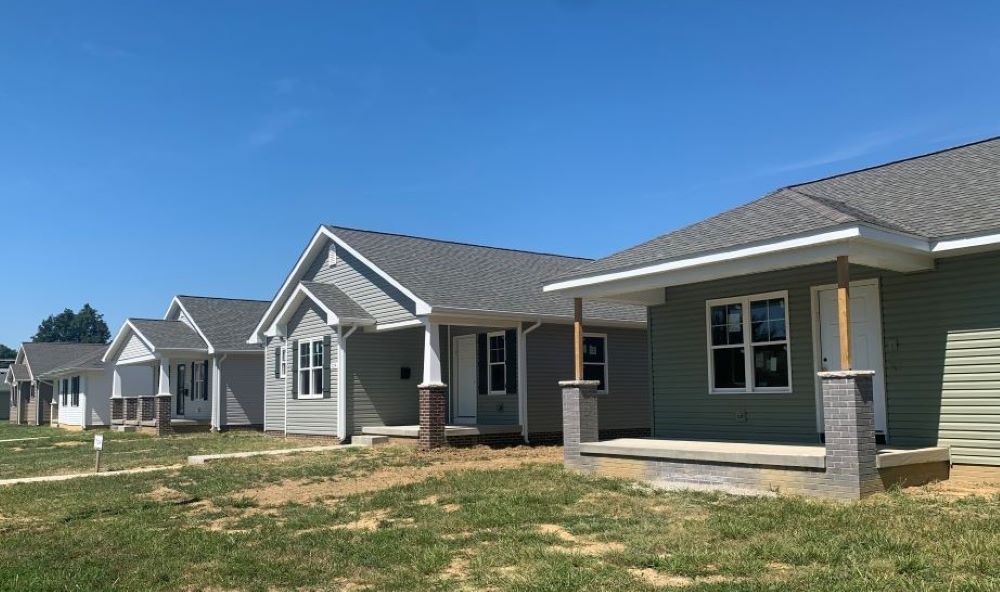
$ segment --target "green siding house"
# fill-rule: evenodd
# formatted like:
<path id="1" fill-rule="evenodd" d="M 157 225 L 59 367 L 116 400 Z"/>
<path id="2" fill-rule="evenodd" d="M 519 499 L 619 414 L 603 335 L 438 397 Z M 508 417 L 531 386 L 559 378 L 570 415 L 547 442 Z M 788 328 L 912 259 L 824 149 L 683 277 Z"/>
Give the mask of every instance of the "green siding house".
<path id="1" fill-rule="evenodd" d="M 857 417 L 870 422 L 877 449 L 946 448 L 953 463 L 1000 465 L 1000 138 L 980 142 L 781 189 L 752 202 L 578 268 L 547 283 L 544 291 L 594 301 L 630 301 L 646 305 L 649 318 L 653 436 L 664 441 L 705 442 L 704 449 L 724 447 L 723 443 L 802 445 L 821 452 L 832 423 L 824 421 L 824 379 L 844 370 L 867 372 Z M 666 451 L 659 456 L 676 462 L 679 453 Z"/>

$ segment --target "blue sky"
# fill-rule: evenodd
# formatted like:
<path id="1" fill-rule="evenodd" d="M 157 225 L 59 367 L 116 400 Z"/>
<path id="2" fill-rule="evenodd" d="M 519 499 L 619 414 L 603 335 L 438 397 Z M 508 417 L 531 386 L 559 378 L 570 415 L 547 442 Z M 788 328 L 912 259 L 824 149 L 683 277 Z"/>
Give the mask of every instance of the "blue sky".
<path id="1" fill-rule="evenodd" d="M 874 3 L 591 1 L 255 2 L 243 1 L 4 2 L 0 7 L 0 183 L 8 280 L 0 294 L 0 344 L 29 339 L 43 316 L 90 302 L 104 313 L 114 332 L 126 316 L 161 316 L 174 293 L 270 298 L 318 224 L 327 223 L 593 257 L 605 255 L 746 201 L 779 186 L 1000 134 L 1000 3 Z"/>

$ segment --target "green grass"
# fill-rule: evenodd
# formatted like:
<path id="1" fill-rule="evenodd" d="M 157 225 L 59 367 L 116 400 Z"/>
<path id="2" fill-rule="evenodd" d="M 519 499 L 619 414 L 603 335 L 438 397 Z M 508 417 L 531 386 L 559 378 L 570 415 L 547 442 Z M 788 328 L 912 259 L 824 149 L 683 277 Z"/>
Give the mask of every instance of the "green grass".
<path id="1" fill-rule="evenodd" d="M 430 454 L 389 448 L 229 462 L 167 473 L 16 486 L 0 490 L 0 590 L 395 590 L 656 590 L 654 583 L 681 585 L 688 590 L 1000 590 L 1000 507 L 995 499 L 972 498 L 956 501 L 891 493 L 849 506 L 792 498 L 751 498 L 699 493 L 655 492 L 624 481 L 581 477 L 550 463 L 503 469 L 495 466 L 507 451 Z M 481 462 L 483 469 L 445 472 L 427 466 L 456 460 Z M 278 484 L 286 499 L 258 496 L 259 489 Z M 367 484 L 374 490 L 352 493 L 345 489 Z M 404 471 L 411 481 L 391 480 Z"/>
<path id="2" fill-rule="evenodd" d="M 104 433 L 104 450 L 102 456 L 102 470 L 115 470 L 156 465 L 168 465 L 185 462 L 188 455 L 248 451 L 313 445 L 317 444 L 268 437 L 256 432 L 236 431 L 221 434 L 197 433 L 160 438 L 140 434 L 103 431 L 74 432 L 46 426 L 14 426 L 0 422 L 0 440 L 44 437 L 42 439 L 0 442 L 0 479 L 86 472 L 94 470 L 95 453 L 92 445 L 95 433 Z"/>

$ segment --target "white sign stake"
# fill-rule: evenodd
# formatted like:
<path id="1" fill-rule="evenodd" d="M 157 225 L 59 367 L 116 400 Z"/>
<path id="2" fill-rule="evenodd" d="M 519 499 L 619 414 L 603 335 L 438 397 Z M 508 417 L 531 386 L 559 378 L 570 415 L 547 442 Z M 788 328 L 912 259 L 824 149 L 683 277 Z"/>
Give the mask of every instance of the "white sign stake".
<path id="1" fill-rule="evenodd" d="M 94 439 L 94 447 L 96 456 L 95 463 L 95 473 L 100 473 L 101 456 L 103 448 L 104 439 L 103 434 L 95 434 Z"/>

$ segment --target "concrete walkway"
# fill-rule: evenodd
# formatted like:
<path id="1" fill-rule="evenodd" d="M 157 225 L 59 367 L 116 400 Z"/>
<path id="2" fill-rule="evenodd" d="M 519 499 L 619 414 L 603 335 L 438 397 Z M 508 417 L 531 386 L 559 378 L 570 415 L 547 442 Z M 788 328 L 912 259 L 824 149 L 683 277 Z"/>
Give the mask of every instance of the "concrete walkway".
<path id="1" fill-rule="evenodd" d="M 261 456 L 276 456 L 300 453 L 333 451 L 356 447 L 356 445 L 348 444 L 346 445 L 333 445 L 286 449 L 280 449 L 257 451 L 230 453 L 199 455 L 189 456 L 187 460 L 189 465 L 199 465 L 221 460 L 250 458 Z"/>
<path id="2" fill-rule="evenodd" d="M 0 440 L 0 443 L 18 442 L 25 441 L 37 440 L 46 439 L 51 439 L 53 436 L 46 436 L 42 437 L 32 437 L 20 438 L 4 439 Z"/>
<path id="3" fill-rule="evenodd" d="M 93 472 L 72 474 L 17 478 L 12 479 L 0 480 L 0 486 L 6 486 L 19 484 L 63 481 L 89 477 L 105 477 L 171 470 L 183 468 L 183 465 L 167 465 L 165 466 L 156 466 L 96 473 Z"/>

